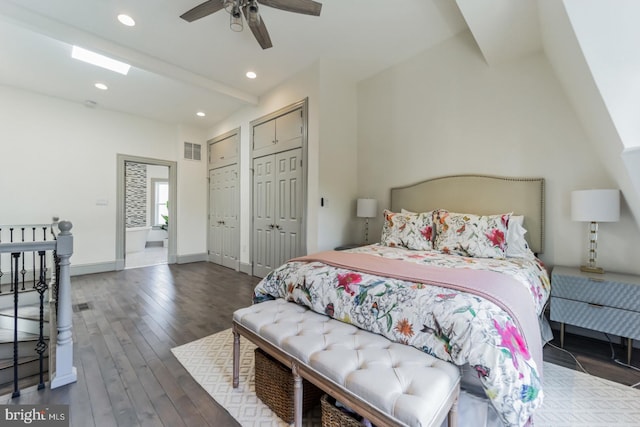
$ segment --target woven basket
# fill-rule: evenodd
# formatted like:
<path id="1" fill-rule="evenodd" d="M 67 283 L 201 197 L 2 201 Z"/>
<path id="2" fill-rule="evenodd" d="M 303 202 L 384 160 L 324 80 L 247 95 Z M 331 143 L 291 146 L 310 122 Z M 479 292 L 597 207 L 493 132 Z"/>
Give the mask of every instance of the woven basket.
<path id="1" fill-rule="evenodd" d="M 290 424 L 294 421 L 294 381 L 292 371 L 286 367 L 259 348 L 255 348 L 255 389 L 257 397 L 261 400 L 279 417 L 286 422 Z M 303 412 L 306 412 L 318 404 L 323 392 L 312 384 L 303 379 Z"/>
<path id="2" fill-rule="evenodd" d="M 321 405 L 322 415 L 321 417 L 322 427 L 362 427 L 362 423 L 349 414 L 345 413 L 335 406 L 335 400 L 324 394 L 321 399 Z"/>

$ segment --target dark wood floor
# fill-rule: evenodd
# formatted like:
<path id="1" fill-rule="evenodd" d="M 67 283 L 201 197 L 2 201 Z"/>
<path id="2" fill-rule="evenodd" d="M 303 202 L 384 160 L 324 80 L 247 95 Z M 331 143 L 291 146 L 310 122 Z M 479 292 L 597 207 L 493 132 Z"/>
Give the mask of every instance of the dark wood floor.
<path id="1" fill-rule="evenodd" d="M 72 297 L 74 305 L 86 303 L 89 309 L 73 311 L 75 365 L 78 371 L 78 382 L 55 390 L 36 391 L 33 387 L 23 389 L 20 397 L 12 400 L 7 394 L 0 399 L 0 403 L 25 404 L 70 404 L 71 426 L 89 427 L 132 426 L 209 426 L 222 427 L 239 425 L 195 382 L 169 350 L 174 347 L 229 328 L 233 311 L 250 304 L 252 291 L 258 279 L 209 263 L 203 262 L 179 265 L 147 267 L 122 271 L 72 277 Z M 567 335 L 565 347 L 573 352 L 590 372 L 625 384 L 640 383 L 640 373 L 612 363 L 608 344 Z M 575 367 L 575 362 L 565 353 L 548 346 L 545 350 L 545 360 L 569 367 Z M 640 365 L 640 350 L 635 350 L 634 365 Z M 626 352 L 618 346 L 616 355 L 622 359 Z"/>
<path id="2" fill-rule="evenodd" d="M 209 263 L 202 262 L 182 265 L 165 265 L 89 275 L 72 277 L 72 301 L 74 305 L 88 303 L 89 309 L 73 312 L 74 341 L 74 363 L 78 372 L 78 382 L 58 389 L 37 391 L 33 387 L 23 390 L 19 398 L 2 397 L 1 403 L 24 404 L 70 404 L 71 426 L 87 427 L 134 426 L 240 426 L 193 379 L 172 354 L 170 349 L 231 327 L 232 312 L 251 303 L 252 291 L 258 279 Z"/>
<path id="3" fill-rule="evenodd" d="M 564 352 L 560 348 L 559 331 L 554 331 L 554 340 L 544 348 L 544 360 L 562 366 L 586 372 L 590 374 L 626 385 L 634 385 L 639 389 L 640 377 L 640 349 L 633 349 L 631 364 L 635 369 L 623 366 L 617 362 L 627 363 L 627 356 L 626 339 L 624 347 L 619 341 L 610 344 L 603 333 L 602 339 L 587 338 L 582 336 L 569 334 L 565 335 Z"/>

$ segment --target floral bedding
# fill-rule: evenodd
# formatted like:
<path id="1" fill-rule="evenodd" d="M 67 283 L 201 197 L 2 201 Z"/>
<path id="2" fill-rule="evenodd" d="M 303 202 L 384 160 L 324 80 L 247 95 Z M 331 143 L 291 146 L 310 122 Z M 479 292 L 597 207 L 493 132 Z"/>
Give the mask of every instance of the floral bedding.
<path id="1" fill-rule="evenodd" d="M 318 262 L 305 262 L 291 261 L 274 270 L 257 285 L 254 292 L 254 302 L 282 298 L 307 306 L 313 310 L 384 336 L 391 340 L 413 346 L 434 356 L 461 366 L 467 364 L 474 369 L 488 397 L 504 423 L 509 426 L 524 426 L 530 421 L 534 412 L 542 404 L 543 396 L 540 372 L 521 333 L 508 312 L 489 300 L 470 293 L 430 284 L 405 281 L 336 267 Z M 537 313 L 541 312 L 549 295 L 549 280 L 545 269 L 538 260 L 521 258 L 503 259 L 469 258 L 432 251 L 413 251 L 376 245 L 371 245 L 350 251 L 410 262 L 455 268 L 482 269 L 508 274 L 528 289 Z"/>

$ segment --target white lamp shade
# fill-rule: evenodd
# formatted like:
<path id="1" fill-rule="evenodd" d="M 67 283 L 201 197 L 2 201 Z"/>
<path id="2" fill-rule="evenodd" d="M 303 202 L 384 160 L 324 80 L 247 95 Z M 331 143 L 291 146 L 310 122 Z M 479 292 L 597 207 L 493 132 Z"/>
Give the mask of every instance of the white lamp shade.
<path id="1" fill-rule="evenodd" d="M 620 192 L 616 189 L 598 189 L 594 190 L 585 190 L 573 191 L 571 194 L 571 216 L 573 221 L 600 222 L 615 222 L 619 220 L 620 212 Z"/>
<path id="2" fill-rule="evenodd" d="M 375 199 L 361 198 L 357 200 L 357 217 L 368 218 L 375 218 L 377 215 L 377 200 Z"/>

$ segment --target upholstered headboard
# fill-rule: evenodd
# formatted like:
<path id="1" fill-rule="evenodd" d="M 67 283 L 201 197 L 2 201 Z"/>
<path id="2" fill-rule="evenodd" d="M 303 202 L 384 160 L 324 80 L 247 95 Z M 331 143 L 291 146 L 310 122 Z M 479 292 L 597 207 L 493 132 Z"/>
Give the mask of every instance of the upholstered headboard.
<path id="1" fill-rule="evenodd" d="M 476 175 L 455 175 L 435 178 L 404 187 L 391 188 L 391 210 L 398 212 L 402 209 L 418 212 L 428 211 L 441 208 L 454 212 L 483 215 L 498 214 L 511 212 L 515 215 L 524 215 L 524 226 L 528 231 L 525 236 L 532 251 L 538 254 L 542 253 L 544 249 L 544 223 L 545 199 L 544 178 L 522 178 Z"/>

